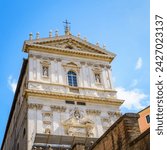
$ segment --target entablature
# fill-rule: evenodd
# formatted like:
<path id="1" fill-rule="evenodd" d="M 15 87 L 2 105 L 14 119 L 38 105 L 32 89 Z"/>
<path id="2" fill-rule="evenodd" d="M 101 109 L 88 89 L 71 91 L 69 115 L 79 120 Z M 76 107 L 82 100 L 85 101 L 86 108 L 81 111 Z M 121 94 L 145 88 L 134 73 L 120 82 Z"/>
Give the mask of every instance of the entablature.
<path id="1" fill-rule="evenodd" d="M 87 102 L 101 104 L 105 104 L 119 106 L 125 101 L 123 100 L 122 100 L 115 98 L 111 98 L 111 97 L 109 98 L 88 96 L 75 94 L 71 94 L 56 92 L 43 91 L 35 90 L 26 89 L 25 91 L 25 95 L 26 97 L 31 96 L 44 97 L 48 98 L 52 98 L 61 100 L 65 101 L 63 100 L 72 100 L 76 101 Z"/>

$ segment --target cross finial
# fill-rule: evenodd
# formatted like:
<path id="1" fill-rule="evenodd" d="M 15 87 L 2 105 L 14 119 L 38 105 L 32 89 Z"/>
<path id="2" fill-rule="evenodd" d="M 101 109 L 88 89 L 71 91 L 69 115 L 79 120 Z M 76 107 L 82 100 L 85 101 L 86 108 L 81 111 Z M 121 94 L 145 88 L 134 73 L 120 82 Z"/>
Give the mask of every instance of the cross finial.
<path id="1" fill-rule="evenodd" d="M 69 24 L 71 24 L 71 23 L 67 21 L 67 18 L 66 21 L 62 22 L 65 23 L 65 34 L 68 35 L 70 34 L 70 29 Z"/>

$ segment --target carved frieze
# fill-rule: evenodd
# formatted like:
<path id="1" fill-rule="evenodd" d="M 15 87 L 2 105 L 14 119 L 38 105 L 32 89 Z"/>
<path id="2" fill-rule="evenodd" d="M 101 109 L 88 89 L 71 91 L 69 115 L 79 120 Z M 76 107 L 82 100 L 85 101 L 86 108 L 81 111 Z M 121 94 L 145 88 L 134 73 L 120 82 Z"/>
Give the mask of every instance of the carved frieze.
<path id="1" fill-rule="evenodd" d="M 36 104 L 36 108 L 39 110 L 41 110 L 43 107 L 43 105 L 41 104 Z"/>
<path id="2" fill-rule="evenodd" d="M 87 109 L 86 112 L 88 115 L 95 115 L 99 116 L 101 113 L 101 111 L 99 110 L 91 109 Z"/>
<path id="3" fill-rule="evenodd" d="M 35 109 L 36 108 L 36 104 L 34 104 L 30 103 L 29 105 L 28 103 L 28 109 Z"/>
<path id="4" fill-rule="evenodd" d="M 29 103 L 28 105 L 28 109 L 36 109 L 41 110 L 43 106 L 42 104 Z"/>
<path id="5" fill-rule="evenodd" d="M 92 66 L 94 64 L 89 62 L 87 64 L 88 66 Z"/>
<path id="6" fill-rule="evenodd" d="M 115 116 L 120 117 L 121 115 L 121 113 L 119 111 L 115 112 L 107 111 L 109 112 L 107 112 L 109 116 Z"/>
<path id="7" fill-rule="evenodd" d="M 36 58 L 41 59 L 43 57 L 40 55 L 34 55 Z"/>
<path id="8" fill-rule="evenodd" d="M 58 62 L 61 62 L 63 60 L 59 58 L 56 58 L 57 63 Z"/>
<path id="9" fill-rule="evenodd" d="M 87 63 L 85 62 L 80 62 L 81 65 L 85 65 Z"/>
<path id="10" fill-rule="evenodd" d="M 28 86 L 30 89 L 40 89 L 41 88 L 41 84 L 33 83 L 29 83 Z"/>
<path id="11" fill-rule="evenodd" d="M 105 122 L 110 123 L 111 119 L 107 117 L 103 117 L 102 119 L 101 117 L 101 121 L 104 123 Z"/>
<path id="12" fill-rule="evenodd" d="M 65 87 L 57 85 L 47 84 L 33 83 L 29 83 L 28 85 L 29 89 L 39 90 L 53 92 L 61 92 L 65 91 Z"/>
<path id="13" fill-rule="evenodd" d="M 54 61 L 56 59 L 53 57 L 49 57 L 49 60 Z"/>
<path id="14" fill-rule="evenodd" d="M 61 112 L 65 112 L 66 111 L 66 107 L 62 106 L 57 106 L 53 105 L 51 106 L 50 106 L 52 111 Z"/>

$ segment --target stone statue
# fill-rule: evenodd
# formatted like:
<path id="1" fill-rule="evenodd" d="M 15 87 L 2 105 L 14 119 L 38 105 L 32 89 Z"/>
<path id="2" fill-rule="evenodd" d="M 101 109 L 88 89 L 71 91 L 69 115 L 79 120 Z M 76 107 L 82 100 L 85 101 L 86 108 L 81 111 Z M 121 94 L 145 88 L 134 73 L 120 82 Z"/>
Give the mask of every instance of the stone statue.
<path id="1" fill-rule="evenodd" d="M 95 74 L 95 79 L 96 83 L 100 83 L 101 82 L 100 79 L 100 75 L 99 74 Z"/>
<path id="2" fill-rule="evenodd" d="M 43 75 L 44 77 L 48 77 L 48 67 L 44 66 L 43 67 Z"/>

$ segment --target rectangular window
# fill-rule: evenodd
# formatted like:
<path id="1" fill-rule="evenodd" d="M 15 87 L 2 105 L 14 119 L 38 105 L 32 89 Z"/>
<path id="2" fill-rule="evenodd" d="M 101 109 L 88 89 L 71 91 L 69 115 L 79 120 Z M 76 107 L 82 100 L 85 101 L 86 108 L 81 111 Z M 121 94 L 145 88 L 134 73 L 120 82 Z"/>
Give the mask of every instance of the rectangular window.
<path id="1" fill-rule="evenodd" d="M 147 115 L 146 118 L 147 123 L 149 124 L 150 122 L 150 115 Z"/>
<path id="2" fill-rule="evenodd" d="M 75 104 L 75 102 L 73 101 L 65 101 L 67 105 L 68 104 Z"/>

